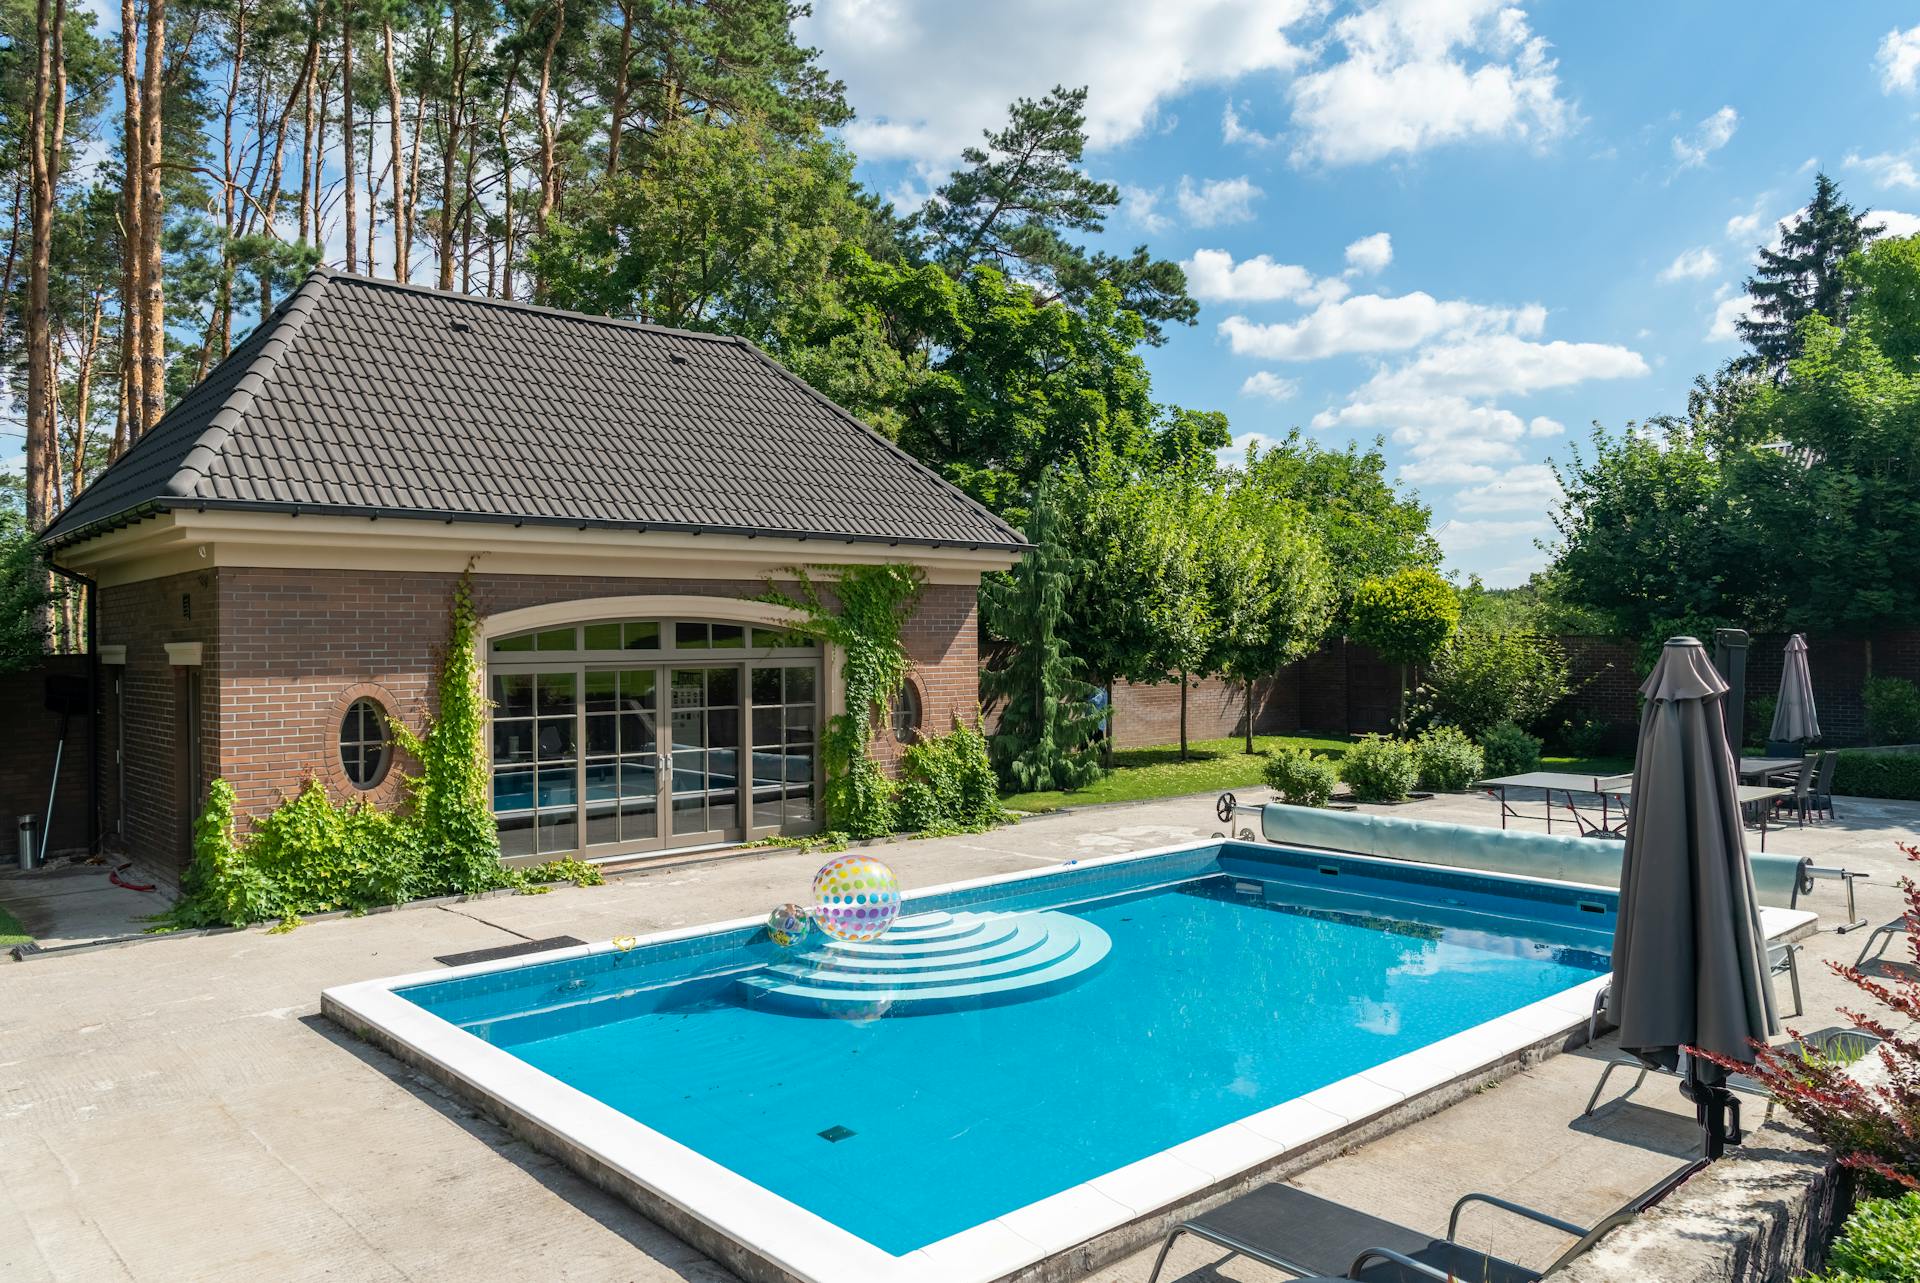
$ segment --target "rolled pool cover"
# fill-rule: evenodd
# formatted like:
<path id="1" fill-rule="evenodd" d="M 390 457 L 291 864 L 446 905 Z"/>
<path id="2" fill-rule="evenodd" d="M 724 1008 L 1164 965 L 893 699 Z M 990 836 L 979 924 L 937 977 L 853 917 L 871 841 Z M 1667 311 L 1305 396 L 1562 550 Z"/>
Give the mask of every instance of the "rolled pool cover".
<path id="1" fill-rule="evenodd" d="M 1262 807 L 1262 832 L 1268 841 L 1284 845 L 1303 846 L 1431 864 L 1618 888 L 1624 847 L 1618 840 L 1582 838 L 1270 803 Z M 1794 907 L 1798 895 L 1811 890 L 1810 860 L 1788 854 L 1750 854 L 1759 902 L 1770 907 Z"/>

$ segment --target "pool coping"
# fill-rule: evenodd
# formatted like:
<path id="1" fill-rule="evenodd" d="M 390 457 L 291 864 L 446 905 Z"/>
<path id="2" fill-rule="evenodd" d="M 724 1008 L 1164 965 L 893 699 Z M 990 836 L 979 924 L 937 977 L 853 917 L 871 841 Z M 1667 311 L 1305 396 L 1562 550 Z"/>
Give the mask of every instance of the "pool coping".
<path id="1" fill-rule="evenodd" d="M 1174 1217 L 1256 1175 L 1384 1121 L 1389 1129 L 1411 1121 L 1450 1086 L 1527 1063 L 1582 1040 L 1595 997 L 1611 978 L 1605 974 L 896 1257 L 398 995 L 410 986 L 758 927 L 762 919 L 752 917 L 674 928 L 652 934 L 331 987 L 322 993 L 322 1014 L 443 1083 L 541 1151 L 549 1153 L 754 1283 L 984 1283 L 1075 1274 L 1152 1239 Z M 902 898 L 915 900 L 1057 876 L 1068 868 L 1111 866 L 1223 845 L 1217 837 L 923 888 Z M 1764 909 L 1768 939 L 1804 935 L 1816 917 L 1804 910 Z M 1370 864 L 1461 873 L 1459 869 L 1379 857 L 1343 855 Z M 1585 885 L 1474 870 L 1473 877 L 1563 887 Z"/>

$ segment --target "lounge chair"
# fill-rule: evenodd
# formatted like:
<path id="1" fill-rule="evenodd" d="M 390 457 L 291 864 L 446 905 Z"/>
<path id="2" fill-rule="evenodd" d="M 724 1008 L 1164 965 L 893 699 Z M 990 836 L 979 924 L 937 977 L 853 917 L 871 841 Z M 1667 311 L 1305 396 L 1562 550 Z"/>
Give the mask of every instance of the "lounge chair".
<path id="1" fill-rule="evenodd" d="M 1353 1280 L 1359 1283 L 1446 1283 L 1450 1280 L 1469 1280 L 1473 1283 L 1529 1283 L 1555 1274 L 1585 1253 L 1605 1234 L 1636 1217 L 1699 1167 L 1697 1163 L 1655 1185 L 1592 1226 L 1583 1226 L 1492 1195 L 1469 1193 L 1455 1203 L 1444 1238 L 1421 1233 L 1279 1182 L 1258 1187 L 1226 1204 L 1175 1227 L 1166 1237 L 1148 1282 L 1157 1283 L 1174 1241 L 1187 1234 L 1307 1280 Z M 1544 1269 L 1522 1266 L 1457 1242 L 1462 1211 L 1476 1202 L 1573 1235 L 1576 1241 Z"/>

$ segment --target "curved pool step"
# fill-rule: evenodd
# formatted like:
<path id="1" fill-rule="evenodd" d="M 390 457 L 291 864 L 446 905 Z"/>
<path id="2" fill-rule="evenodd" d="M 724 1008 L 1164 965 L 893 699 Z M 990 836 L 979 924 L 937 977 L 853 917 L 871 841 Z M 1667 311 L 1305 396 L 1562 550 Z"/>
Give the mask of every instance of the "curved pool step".
<path id="1" fill-rule="evenodd" d="M 898 922 L 878 940 L 859 943 L 831 942 L 803 950 L 737 982 L 742 999 L 758 1007 L 798 1014 L 862 1017 L 919 1014 L 1025 1000 L 1058 991 L 1082 979 L 1107 956 L 1112 942 L 1103 928 L 1059 911 L 919 914 Z"/>

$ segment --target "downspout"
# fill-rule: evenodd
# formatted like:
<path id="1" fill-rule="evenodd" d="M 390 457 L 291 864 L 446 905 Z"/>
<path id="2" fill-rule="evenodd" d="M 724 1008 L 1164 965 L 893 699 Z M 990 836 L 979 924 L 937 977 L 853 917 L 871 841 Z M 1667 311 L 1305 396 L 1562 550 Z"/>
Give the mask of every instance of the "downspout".
<path id="1" fill-rule="evenodd" d="M 88 725 L 89 747 L 87 784 L 88 806 L 88 850 L 91 855 L 100 855 L 99 799 L 98 794 L 101 736 L 101 702 L 99 698 L 99 656 L 97 638 L 98 584 L 93 579 L 49 561 L 47 564 L 54 574 L 78 584 L 86 594 L 86 640 L 88 660 Z"/>

